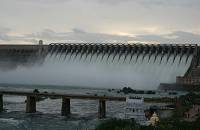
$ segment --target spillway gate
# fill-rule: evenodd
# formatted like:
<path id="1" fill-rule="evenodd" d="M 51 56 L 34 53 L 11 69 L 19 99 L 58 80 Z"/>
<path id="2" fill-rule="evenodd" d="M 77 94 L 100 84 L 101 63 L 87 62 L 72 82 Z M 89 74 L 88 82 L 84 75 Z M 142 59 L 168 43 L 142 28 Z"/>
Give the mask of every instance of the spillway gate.
<path id="1" fill-rule="evenodd" d="M 161 56 L 160 63 L 165 55 L 167 55 L 167 62 L 172 53 L 173 54 L 174 54 L 173 62 L 176 58 L 177 54 L 180 54 L 180 58 L 179 63 L 186 52 L 187 56 L 185 63 L 186 61 L 187 63 L 188 58 L 191 54 L 196 55 L 197 55 L 197 45 L 195 44 L 120 44 L 102 43 L 96 44 L 82 43 L 66 43 L 68 44 L 60 43 L 51 43 L 48 47 L 48 54 L 51 54 L 51 56 L 55 53 L 56 55 L 60 54 L 60 57 L 62 54 L 73 56 L 71 55 L 75 54 L 75 59 L 80 52 L 81 56 L 80 59 L 82 58 L 83 54 L 86 54 L 86 59 L 90 53 L 91 55 L 90 60 L 96 53 L 97 57 L 98 57 L 101 52 L 102 54 L 102 60 L 107 52 L 107 55 L 108 53 L 107 60 L 113 53 L 113 60 L 117 57 L 119 61 L 122 56 L 123 53 L 124 55 L 123 60 L 126 60 L 127 56 L 131 54 L 131 58 L 127 60 L 131 61 L 133 57 L 133 55 L 136 55 L 136 63 L 139 56 L 142 55 L 142 61 L 143 61 L 145 57 L 151 58 L 152 54 L 155 54 L 154 61 L 154 63 L 159 54 L 161 54 Z"/>

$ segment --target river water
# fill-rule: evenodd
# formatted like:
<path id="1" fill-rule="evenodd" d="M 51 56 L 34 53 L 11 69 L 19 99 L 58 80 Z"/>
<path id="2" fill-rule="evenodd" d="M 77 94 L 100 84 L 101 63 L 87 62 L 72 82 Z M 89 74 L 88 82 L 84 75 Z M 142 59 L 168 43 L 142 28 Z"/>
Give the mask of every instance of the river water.
<path id="1" fill-rule="evenodd" d="M 101 123 L 102 121 L 107 120 L 113 117 L 119 118 L 123 118 L 123 114 L 125 106 L 125 102 L 116 102 L 106 101 L 106 119 L 97 119 L 98 113 L 98 101 L 94 100 L 76 100 L 74 99 L 70 100 L 71 106 L 71 114 L 66 117 L 61 116 L 61 109 L 62 99 L 46 99 L 42 101 L 36 103 L 36 113 L 25 113 L 26 105 L 25 101 L 27 97 L 23 96 L 17 96 L 3 95 L 3 102 L 4 111 L 0 113 L 0 129 L 3 130 L 36 130 L 52 129 L 61 130 L 68 130 L 93 129 L 97 125 Z M 153 97 L 164 97 L 168 96 L 169 91 L 166 92 L 161 90 L 156 90 L 156 95 L 149 95 L 145 94 L 141 95 L 137 94 L 132 94 L 126 95 L 115 93 L 120 89 L 116 89 L 109 91 L 107 89 L 103 88 L 75 87 L 61 86 L 39 85 L 30 85 L 8 84 L 0 84 L 0 90 L 20 91 L 24 91 L 31 92 L 35 89 L 37 89 L 41 92 L 46 91 L 50 93 L 52 92 L 57 93 L 68 94 L 89 95 L 93 95 L 97 94 L 99 96 L 107 95 L 108 96 L 124 96 L 122 97 L 130 96 Z M 153 104 L 145 103 L 144 105 L 144 109 L 148 109 Z M 178 96 L 182 94 L 187 94 L 184 92 L 178 92 Z M 167 104 L 155 104 L 159 106 L 163 106 Z M 174 95 L 169 95 L 172 97 Z"/>

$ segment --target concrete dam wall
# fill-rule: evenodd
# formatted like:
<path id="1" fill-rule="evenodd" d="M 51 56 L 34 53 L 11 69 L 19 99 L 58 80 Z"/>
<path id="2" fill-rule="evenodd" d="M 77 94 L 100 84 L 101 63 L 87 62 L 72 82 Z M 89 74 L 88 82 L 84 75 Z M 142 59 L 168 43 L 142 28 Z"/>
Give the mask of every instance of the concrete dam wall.
<path id="1" fill-rule="evenodd" d="M 127 56 L 127 55 L 131 55 L 131 58 L 127 60 L 131 61 L 133 57 L 133 55 L 137 55 L 136 61 L 136 63 L 139 56 L 142 55 L 142 60 L 144 60 L 144 58 L 148 58 L 148 60 L 151 58 L 152 54 L 155 54 L 154 59 L 154 63 L 159 53 L 161 56 L 160 61 L 161 63 L 164 56 L 164 55 L 167 56 L 167 62 L 172 53 L 173 55 L 173 63 L 176 58 L 177 54 L 180 54 L 179 64 L 184 54 L 188 54 L 185 62 L 187 62 L 189 56 L 192 55 L 196 56 L 197 54 L 197 45 L 173 44 L 116 44 L 106 43 L 98 44 L 100 43 L 95 44 L 83 43 L 52 43 L 48 45 L 43 45 L 41 40 L 41 43 L 38 45 L 0 45 L 0 66 L 14 66 L 21 65 L 30 64 L 30 65 L 38 62 L 39 61 L 43 61 L 47 54 L 51 54 L 56 53 L 57 56 L 58 52 L 61 56 L 63 54 L 72 56 L 74 53 L 76 56 L 80 53 L 82 58 L 84 53 L 86 54 L 86 58 L 91 52 L 91 58 L 90 56 L 91 60 L 95 52 L 98 57 L 101 52 L 102 54 L 102 60 L 107 52 L 108 55 L 107 60 L 113 53 L 113 59 L 117 56 L 119 61 L 123 53 L 126 56 L 122 58 L 122 60 L 126 60 Z"/>
<path id="2" fill-rule="evenodd" d="M 29 67 L 27 66 L 32 66 L 36 63 L 42 63 L 42 62 L 46 55 L 48 50 L 48 45 L 43 45 L 41 40 L 39 43 L 39 45 L 0 45 L 0 69 L 7 70 L 15 68 L 18 66 L 24 66 Z"/>
<path id="3" fill-rule="evenodd" d="M 194 44 L 126 44 L 104 43 L 52 43 L 44 46 L 41 40 L 38 45 L 0 45 L 0 69 L 5 70 L 16 69 L 18 66 L 29 67 L 40 64 L 41 72 L 56 75 L 63 75 L 58 79 L 58 83 L 81 86 L 93 86 L 100 83 L 103 86 L 110 85 L 110 80 L 117 86 L 128 86 L 133 87 L 130 85 L 139 86 L 142 82 L 142 86 L 148 85 L 152 83 L 152 86 L 158 87 L 158 83 L 174 83 L 177 76 L 194 76 L 193 72 L 198 66 L 199 47 Z M 75 79 L 80 79 L 80 83 L 76 81 L 72 81 Z M 56 70 L 55 73 L 51 71 Z M 90 85 L 89 82 L 93 82 Z"/>

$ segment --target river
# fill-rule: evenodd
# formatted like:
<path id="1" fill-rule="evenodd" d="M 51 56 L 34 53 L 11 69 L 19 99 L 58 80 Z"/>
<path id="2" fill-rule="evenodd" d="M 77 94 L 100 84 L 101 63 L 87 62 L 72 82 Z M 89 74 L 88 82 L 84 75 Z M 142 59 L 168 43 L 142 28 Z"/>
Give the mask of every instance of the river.
<path id="1" fill-rule="evenodd" d="M 57 130 L 76 130 L 94 129 L 96 125 L 100 124 L 102 121 L 107 120 L 113 117 L 119 118 L 123 118 L 123 114 L 125 106 L 125 102 L 116 102 L 106 101 L 106 119 L 97 119 L 98 113 L 98 101 L 94 100 L 79 100 L 71 99 L 71 114 L 66 117 L 61 116 L 61 109 L 62 99 L 46 99 L 42 101 L 36 103 L 36 113 L 25 113 L 26 105 L 25 101 L 27 97 L 23 96 L 17 96 L 3 95 L 3 103 L 4 111 L 0 113 L 0 129 L 3 130 L 28 130 L 26 129 L 33 130 L 56 129 Z M 104 88 L 80 87 L 59 86 L 45 85 L 31 85 L 9 84 L 0 84 L 0 90 L 17 91 L 21 91 L 32 92 L 34 89 L 38 89 L 41 93 L 45 91 L 50 93 L 52 92 L 57 93 L 68 94 L 89 95 L 93 95 L 97 94 L 99 97 L 104 95 L 109 96 L 124 96 L 122 97 L 130 96 L 153 97 L 164 97 L 168 96 L 169 91 L 157 90 L 155 95 L 147 94 L 140 95 L 138 94 L 119 94 L 115 93 L 120 89 L 115 89 L 110 91 Z M 148 109 L 152 105 L 156 105 L 154 104 L 144 103 L 144 109 Z M 182 94 L 186 94 L 186 92 L 178 92 L 178 96 Z M 155 104 L 159 106 L 163 106 L 167 104 Z M 169 95 L 172 97 L 174 95 Z"/>

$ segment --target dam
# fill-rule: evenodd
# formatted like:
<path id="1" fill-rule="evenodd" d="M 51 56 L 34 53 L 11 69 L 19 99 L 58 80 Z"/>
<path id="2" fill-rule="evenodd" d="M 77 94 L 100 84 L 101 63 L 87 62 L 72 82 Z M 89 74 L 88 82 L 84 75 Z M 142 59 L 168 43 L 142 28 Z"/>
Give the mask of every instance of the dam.
<path id="1" fill-rule="evenodd" d="M 42 77 L 37 77 L 38 82 L 47 81 L 51 84 L 51 78 L 56 79 L 51 75 L 59 76 L 58 80 L 52 83 L 58 83 L 58 85 L 93 86 L 97 85 L 106 87 L 111 86 L 123 87 L 128 86 L 132 87 L 137 86 L 137 88 L 144 89 L 140 86 L 149 86 L 149 85 L 158 87 L 159 83 L 173 83 L 177 82 L 180 84 L 183 78 L 195 78 L 195 80 L 191 80 L 190 84 L 194 82 L 199 82 L 200 72 L 198 67 L 199 65 L 199 46 L 196 44 L 140 44 L 118 43 L 120 44 L 112 43 L 52 43 L 48 45 L 44 45 L 42 40 L 40 40 L 38 45 L 0 45 L 0 70 L 5 73 L 8 71 L 15 71 L 15 69 L 23 68 L 31 68 L 37 66 L 40 70 Z M 7 77 L 11 78 L 14 74 L 7 75 Z M 35 70 L 28 72 L 33 73 L 37 71 Z"/>

